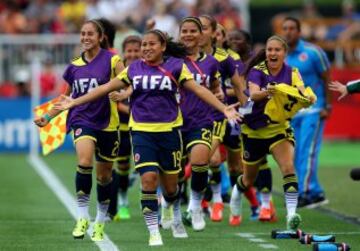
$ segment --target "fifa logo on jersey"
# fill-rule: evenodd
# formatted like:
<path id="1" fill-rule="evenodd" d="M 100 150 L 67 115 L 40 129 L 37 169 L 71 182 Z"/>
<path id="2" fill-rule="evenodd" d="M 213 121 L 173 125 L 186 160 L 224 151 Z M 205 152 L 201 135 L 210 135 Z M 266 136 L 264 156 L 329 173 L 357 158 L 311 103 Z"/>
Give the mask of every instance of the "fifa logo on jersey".
<path id="1" fill-rule="evenodd" d="M 72 88 L 75 92 L 76 93 L 84 93 L 89 92 L 99 86 L 98 82 L 96 78 L 81 78 L 74 81 L 72 85 L 73 88 Z"/>
<path id="2" fill-rule="evenodd" d="M 152 76 L 144 75 L 140 75 L 138 76 L 134 76 L 133 79 L 133 86 L 135 90 L 140 88 L 140 87 L 145 90 L 148 89 L 153 90 L 157 89 L 158 90 L 167 90 L 171 91 L 172 89 L 172 84 L 171 80 L 168 76 L 158 75 L 150 75 Z"/>
<path id="3" fill-rule="evenodd" d="M 208 88 L 209 86 L 209 76 L 205 74 L 202 74 L 202 75 L 198 73 L 194 74 L 193 73 L 193 77 L 196 83 L 202 85 L 204 85 L 204 82 Z"/>

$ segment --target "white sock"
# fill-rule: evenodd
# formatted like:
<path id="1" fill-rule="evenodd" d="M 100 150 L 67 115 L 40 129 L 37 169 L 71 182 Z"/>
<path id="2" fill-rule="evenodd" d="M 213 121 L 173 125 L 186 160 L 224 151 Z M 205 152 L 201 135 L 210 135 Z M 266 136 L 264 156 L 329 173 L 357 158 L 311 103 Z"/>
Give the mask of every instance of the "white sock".
<path id="1" fill-rule="evenodd" d="M 260 192 L 261 206 L 263 208 L 270 209 L 270 203 L 271 197 L 271 193 L 267 192 L 269 193 Z"/>
<path id="2" fill-rule="evenodd" d="M 201 201 L 203 198 L 203 193 L 197 192 L 193 190 L 191 190 L 190 195 L 190 200 L 188 209 L 192 211 L 197 210 L 201 210 Z"/>
<path id="3" fill-rule="evenodd" d="M 222 203 L 223 201 L 221 195 L 221 183 L 217 184 L 211 184 L 211 188 L 213 193 L 213 202 L 216 203 Z"/>

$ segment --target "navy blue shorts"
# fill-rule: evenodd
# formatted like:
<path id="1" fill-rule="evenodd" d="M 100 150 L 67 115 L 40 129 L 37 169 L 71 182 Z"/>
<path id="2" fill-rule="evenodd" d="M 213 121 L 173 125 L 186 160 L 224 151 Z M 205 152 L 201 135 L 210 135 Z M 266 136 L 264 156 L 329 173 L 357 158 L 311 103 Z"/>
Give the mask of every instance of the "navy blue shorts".
<path id="1" fill-rule="evenodd" d="M 292 128 L 288 128 L 285 134 L 282 133 L 270 138 L 263 139 L 259 138 L 250 138 L 245 134 L 241 134 L 242 139 L 243 153 L 243 162 L 250 165 L 256 165 L 260 163 L 266 156 L 266 155 L 270 153 L 272 148 L 277 144 L 285 140 L 287 140 L 295 144 L 294 134 L 293 133 Z"/>
<path id="2" fill-rule="evenodd" d="M 191 131 L 183 132 L 182 131 L 183 148 L 186 152 L 186 153 L 190 152 L 192 147 L 197 144 L 203 144 L 207 146 L 211 149 L 212 135 L 212 128 L 210 125 L 207 127 L 192 129 Z"/>
<path id="3" fill-rule="evenodd" d="M 121 131 L 120 129 L 120 136 L 121 140 L 119 150 L 118 152 L 118 156 L 117 160 L 119 164 L 125 164 L 129 163 L 130 158 L 131 154 L 131 149 L 130 136 L 130 132 L 128 131 Z"/>
<path id="4" fill-rule="evenodd" d="M 84 138 L 92 139 L 95 143 L 95 155 L 96 161 L 103 162 L 112 162 L 116 160 L 118 156 L 118 154 L 120 143 L 120 139 L 118 131 L 107 131 L 91 129 L 91 128 L 73 126 L 72 128 L 74 133 L 74 143 Z"/>
<path id="5" fill-rule="evenodd" d="M 133 150 L 133 158 L 136 170 L 141 174 L 148 171 L 157 171 L 168 174 L 176 174 L 180 172 L 181 168 L 182 149 L 181 134 L 177 128 L 170 132 L 152 132 L 130 131 Z"/>
<path id="6" fill-rule="evenodd" d="M 225 145 L 227 149 L 233 152 L 236 152 L 241 151 L 241 137 L 240 126 L 238 125 L 231 126 L 230 123 L 226 123 L 226 126 L 225 133 L 221 141 Z"/>

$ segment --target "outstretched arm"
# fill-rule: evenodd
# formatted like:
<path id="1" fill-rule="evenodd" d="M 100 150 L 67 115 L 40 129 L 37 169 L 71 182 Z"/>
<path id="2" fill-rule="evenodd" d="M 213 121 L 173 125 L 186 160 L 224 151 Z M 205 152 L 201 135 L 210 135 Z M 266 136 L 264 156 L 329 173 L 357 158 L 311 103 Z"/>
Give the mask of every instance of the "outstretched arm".
<path id="1" fill-rule="evenodd" d="M 216 98 L 211 91 L 210 91 L 206 88 L 200 85 L 196 84 L 196 83 L 193 79 L 185 81 L 184 83 L 184 87 L 189 90 L 196 94 L 197 96 L 205 102 L 212 106 L 219 111 L 223 113 L 230 120 L 236 120 L 240 122 L 241 120 L 240 115 L 235 109 L 235 107 L 239 104 L 230 105 L 232 106 L 227 106 L 225 105 Z"/>
<path id="2" fill-rule="evenodd" d="M 54 107 L 50 109 L 47 113 L 42 115 L 41 117 L 36 117 L 34 120 L 34 122 L 37 126 L 42 127 L 46 126 L 50 121 L 53 118 L 59 115 L 62 111 L 63 110 L 56 109 L 55 105 Z M 63 95 L 69 96 L 71 92 L 71 89 L 69 85 L 68 85 L 66 90 Z"/>
<path id="3" fill-rule="evenodd" d="M 96 88 L 90 92 L 82 96 L 75 99 L 73 99 L 67 96 L 63 95 L 61 101 L 57 103 L 54 107 L 59 110 L 66 110 L 79 105 L 95 100 L 105 95 L 106 95 L 112 91 L 118 90 L 125 87 L 127 85 L 117 77 L 107 83 Z"/>

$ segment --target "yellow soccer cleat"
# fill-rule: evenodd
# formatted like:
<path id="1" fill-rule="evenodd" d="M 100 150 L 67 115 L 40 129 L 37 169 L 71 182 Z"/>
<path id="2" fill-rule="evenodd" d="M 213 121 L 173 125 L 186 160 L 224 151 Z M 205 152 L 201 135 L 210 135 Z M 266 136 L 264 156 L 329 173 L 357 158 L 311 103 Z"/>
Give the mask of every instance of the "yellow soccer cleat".
<path id="1" fill-rule="evenodd" d="M 86 232 L 89 227 L 89 220 L 82 218 L 76 222 L 76 225 L 72 233 L 73 237 L 76 239 L 83 239 Z"/>
<path id="2" fill-rule="evenodd" d="M 103 223 L 95 223 L 93 227 L 93 232 L 91 238 L 92 241 L 102 241 L 104 238 L 104 228 L 105 224 Z"/>

